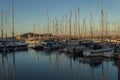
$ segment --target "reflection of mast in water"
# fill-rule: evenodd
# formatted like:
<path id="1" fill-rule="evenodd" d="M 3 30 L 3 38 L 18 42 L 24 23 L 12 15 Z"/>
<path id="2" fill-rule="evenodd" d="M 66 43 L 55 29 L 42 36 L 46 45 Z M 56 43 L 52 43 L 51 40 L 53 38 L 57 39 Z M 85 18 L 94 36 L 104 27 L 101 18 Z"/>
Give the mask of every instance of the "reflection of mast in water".
<path id="1" fill-rule="evenodd" d="M 15 61 L 15 53 L 13 53 L 13 80 L 16 80 L 16 67 L 15 64 L 16 66 Z"/>
<path id="2" fill-rule="evenodd" d="M 94 80 L 94 69 L 95 68 L 91 67 L 91 80 Z"/>
<path id="3" fill-rule="evenodd" d="M 51 80 L 51 60 L 50 53 L 48 53 L 48 68 L 49 66 L 48 76 L 49 80 Z"/>
<path id="4" fill-rule="evenodd" d="M 64 63 L 65 59 L 64 61 L 64 55 L 61 55 L 61 59 L 62 57 L 61 62 L 63 69 L 64 67 Z"/>
<path id="5" fill-rule="evenodd" d="M 5 53 L 2 54 L 2 67 L 1 70 L 2 70 L 2 74 L 1 75 L 3 76 L 1 78 L 2 78 L 2 80 L 8 80 L 8 57 L 7 57 L 7 54 Z M 6 60 L 6 64 L 4 60 L 4 56 Z M 6 69 L 5 69 L 5 65 L 6 65 Z M 5 70 L 7 71 L 5 72 Z M 5 75 L 6 74 L 6 76 Z M 5 64 L 4 63 L 5 63 Z M 5 79 L 6 78 L 6 79 Z"/>
<path id="6" fill-rule="evenodd" d="M 56 60 L 55 64 L 56 62 L 56 80 L 59 80 L 58 70 L 59 68 L 59 57 L 57 53 L 55 58 L 56 58 L 55 62 Z"/>
<path id="7" fill-rule="evenodd" d="M 34 54 L 35 62 L 38 63 L 39 57 L 38 58 L 38 53 L 35 52 Z"/>
<path id="8" fill-rule="evenodd" d="M 2 80 L 4 80 L 4 55 L 2 53 Z"/>
<path id="9" fill-rule="evenodd" d="M 118 63 L 118 80 L 120 80 L 120 58 L 119 56 Z"/>
<path id="10" fill-rule="evenodd" d="M 72 63 L 72 59 L 70 59 L 70 80 L 74 80 L 71 78 L 73 78 L 73 74 Z"/>
<path id="11" fill-rule="evenodd" d="M 106 64 L 106 79 L 104 80 L 109 80 L 108 77 L 108 70 L 109 72 L 108 68 L 109 70 L 108 63 L 107 61 Z"/>
<path id="12" fill-rule="evenodd" d="M 6 55 L 6 80 L 8 80 L 8 55 Z"/>
<path id="13" fill-rule="evenodd" d="M 69 72 L 69 68 L 66 68 L 66 80 L 68 80 Z M 66 65 L 67 63 L 66 67 L 70 66 L 69 65 L 68 58 L 66 60 Z"/>
<path id="14" fill-rule="evenodd" d="M 104 63 L 102 63 L 102 80 L 104 80 Z"/>
<path id="15" fill-rule="evenodd" d="M 80 59 L 79 57 L 77 61 L 79 61 L 77 64 L 77 73 L 78 71 L 77 75 L 77 79 L 80 80 L 82 73 L 81 68 L 81 64 Z"/>

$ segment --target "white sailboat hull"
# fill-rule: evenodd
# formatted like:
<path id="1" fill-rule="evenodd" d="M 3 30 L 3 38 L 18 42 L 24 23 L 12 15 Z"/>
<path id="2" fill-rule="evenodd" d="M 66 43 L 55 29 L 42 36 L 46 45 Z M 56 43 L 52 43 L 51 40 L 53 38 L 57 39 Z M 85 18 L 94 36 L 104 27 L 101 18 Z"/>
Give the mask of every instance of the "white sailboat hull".
<path id="1" fill-rule="evenodd" d="M 106 51 L 106 53 L 109 52 L 113 51 L 113 48 L 101 48 L 103 49 L 93 50 L 87 50 L 83 52 L 83 56 L 103 56 Z M 107 55 L 106 54 L 106 56 L 107 56 Z"/>

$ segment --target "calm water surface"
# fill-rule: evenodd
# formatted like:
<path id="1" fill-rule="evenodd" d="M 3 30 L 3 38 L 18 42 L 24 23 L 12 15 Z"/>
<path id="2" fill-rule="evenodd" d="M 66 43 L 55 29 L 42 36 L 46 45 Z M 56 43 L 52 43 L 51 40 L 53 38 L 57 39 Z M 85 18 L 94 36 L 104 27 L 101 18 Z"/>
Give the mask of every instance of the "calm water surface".
<path id="1" fill-rule="evenodd" d="M 113 59 L 95 58 L 85 58 L 75 57 L 75 56 L 62 53 L 58 53 L 57 51 L 51 52 L 44 52 L 40 51 L 28 50 L 29 51 L 11 53 L 5 54 L 0 54 L 0 80 L 120 80 L 119 76 L 120 70 L 120 61 L 119 59 L 113 60 Z"/>

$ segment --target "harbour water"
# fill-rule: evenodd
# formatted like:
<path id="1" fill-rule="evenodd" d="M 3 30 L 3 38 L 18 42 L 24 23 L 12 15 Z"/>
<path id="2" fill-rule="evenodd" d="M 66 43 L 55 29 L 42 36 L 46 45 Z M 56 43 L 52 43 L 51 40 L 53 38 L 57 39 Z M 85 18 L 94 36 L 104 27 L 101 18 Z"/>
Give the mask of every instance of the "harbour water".
<path id="1" fill-rule="evenodd" d="M 120 60 L 118 59 L 100 58 L 88 58 L 76 57 L 72 55 L 64 53 L 60 53 L 57 51 L 49 52 L 39 51 L 30 50 L 26 51 L 10 53 L 1 53 L 0 56 L 0 80 L 120 80 Z"/>

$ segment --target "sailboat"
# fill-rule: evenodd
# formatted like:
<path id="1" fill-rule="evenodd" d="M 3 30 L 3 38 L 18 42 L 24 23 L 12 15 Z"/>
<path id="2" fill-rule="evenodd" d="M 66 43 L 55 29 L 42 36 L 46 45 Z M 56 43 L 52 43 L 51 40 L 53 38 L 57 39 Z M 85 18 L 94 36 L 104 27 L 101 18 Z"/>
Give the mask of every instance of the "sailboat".
<path id="1" fill-rule="evenodd" d="M 14 34 L 14 8 L 13 4 L 11 5 L 12 11 L 12 30 L 13 28 L 12 37 L 12 42 L 7 42 L 7 44 L 5 46 L 5 50 L 3 50 L 7 52 L 16 51 L 27 50 L 27 44 L 23 42 L 17 41 L 15 41 Z"/>
<path id="2" fill-rule="evenodd" d="M 103 24 L 103 13 L 102 4 L 102 0 L 100 0 L 100 8 L 101 6 L 100 12 L 101 20 L 100 20 L 101 34 L 101 44 L 102 42 L 101 46 L 100 43 L 91 45 L 94 47 L 98 46 L 98 48 L 94 49 L 95 48 L 89 49 L 87 49 L 87 50 L 83 52 L 83 56 L 106 56 L 106 57 L 111 55 L 112 54 L 107 54 L 108 52 L 112 53 L 114 49 L 108 46 L 104 46 L 103 43 L 103 37 L 104 39 L 103 35 L 104 37 L 103 29 L 104 25 Z"/>

